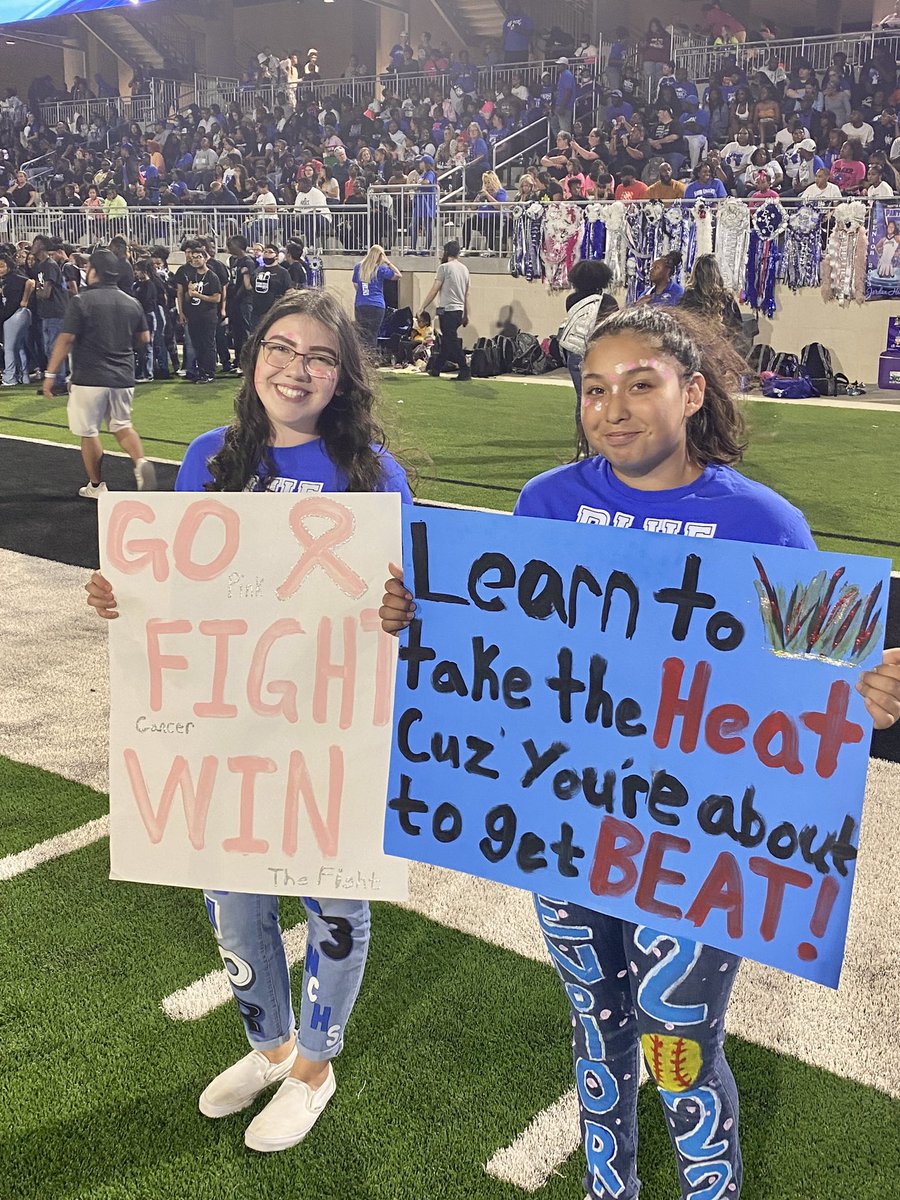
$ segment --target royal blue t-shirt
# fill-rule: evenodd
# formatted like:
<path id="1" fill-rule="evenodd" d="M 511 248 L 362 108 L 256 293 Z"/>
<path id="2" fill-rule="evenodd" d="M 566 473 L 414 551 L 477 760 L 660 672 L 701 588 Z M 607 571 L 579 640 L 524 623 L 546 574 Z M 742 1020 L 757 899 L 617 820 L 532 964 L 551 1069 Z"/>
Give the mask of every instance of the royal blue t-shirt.
<path id="1" fill-rule="evenodd" d="M 694 482 L 679 488 L 657 491 L 635 490 L 617 478 L 606 459 L 597 456 L 547 471 L 528 482 L 520 494 L 514 512 L 521 515 L 698 537 L 714 537 L 807 549 L 816 549 L 807 521 L 801 512 L 773 490 L 740 474 L 732 466 L 708 465 Z"/>
<path id="2" fill-rule="evenodd" d="M 469 162 L 488 158 L 488 147 L 484 138 L 479 136 L 470 144 L 468 158 Z"/>
<path id="3" fill-rule="evenodd" d="M 684 199 L 688 200 L 695 199 L 718 200 L 726 197 L 727 193 L 721 179 L 715 178 L 706 183 L 701 183 L 696 180 L 689 183 L 685 189 Z"/>
<path id="4" fill-rule="evenodd" d="M 527 54 L 529 48 L 531 35 L 533 31 L 533 24 L 530 17 L 522 14 L 508 17 L 503 26 L 503 47 L 505 52 L 522 52 Z"/>
<path id="5" fill-rule="evenodd" d="M 682 299 L 684 292 L 684 288 L 673 278 L 661 293 L 657 293 L 652 291 L 648 294 L 648 303 L 657 306 L 673 306 L 678 304 Z"/>
<path id="6" fill-rule="evenodd" d="M 362 282 L 360 278 L 360 264 L 356 263 L 353 270 L 352 279 L 356 289 L 355 306 L 371 306 L 385 308 L 385 302 L 383 292 L 384 282 L 393 277 L 389 267 L 382 263 L 377 269 L 368 283 Z"/>
<path id="7" fill-rule="evenodd" d="M 329 458 L 322 439 L 290 447 L 272 447 L 270 451 L 276 470 L 267 487 L 267 491 L 308 494 L 323 492 L 340 492 L 346 490 L 346 477 Z M 207 466 L 209 459 L 220 451 L 224 441 L 225 427 L 219 427 L 201 435 L 189 445 L 176 479 L 175 490 L 182 492 L 200 492 L 212 477 Z M 411 503 L 412 499 L 405 471 L 387 451 L 379 450 L 385 478 L 377 491 L 399 492 L 403 503 Z"/>

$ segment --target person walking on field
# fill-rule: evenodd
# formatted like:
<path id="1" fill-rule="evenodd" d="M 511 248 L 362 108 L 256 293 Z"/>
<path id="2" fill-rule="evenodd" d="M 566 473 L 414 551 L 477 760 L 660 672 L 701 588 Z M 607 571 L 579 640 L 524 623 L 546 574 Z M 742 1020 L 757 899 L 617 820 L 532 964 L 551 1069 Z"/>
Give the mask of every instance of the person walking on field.
<path id="1" fill-rule="evenodd" d="M 440 343 L 429 361 L 427 373 L 438 378 L 446 362 L 454 362 L 459 369 L 455 381 L 467 381 L 472 378 L 458 330 L 468 325 L 468 299 L 470 276 L 467 267 L 458 260 L 460 249 L 458 241 L 450 241 L 444 245 L 444 258 L 437 270 L 435 280 L 420 308 L 420 315 L 427 310 L 434 299 L 438 299 L 437 313 L 440 320 Z"/>
<path id="2" fill-rule="evenodd" d="M 81 497 L 95 499 L 108 489 L 102 478 L 103 447 L 99 437 L 100 427 L 104 422 L 133 463 L 138 490 L 153 490 L 156 486 L 155 467 L 144 455 L 141 439 L 131 423 L 135 383 L 135 350 L 144 351 L 151 337 L 140 302 L 118 289 L 120 261 L 109 250 L 96 250 L 90 257 L 86 287 L 68 302 L 61 330 L 53 345 L 42 390 L 48 399 L 54 395 L 54 378 L 71 353 L 73 363 L 68 406 L 69 430 L 81 438 L 81 452 L 89 482 L 78 491 Z"/>

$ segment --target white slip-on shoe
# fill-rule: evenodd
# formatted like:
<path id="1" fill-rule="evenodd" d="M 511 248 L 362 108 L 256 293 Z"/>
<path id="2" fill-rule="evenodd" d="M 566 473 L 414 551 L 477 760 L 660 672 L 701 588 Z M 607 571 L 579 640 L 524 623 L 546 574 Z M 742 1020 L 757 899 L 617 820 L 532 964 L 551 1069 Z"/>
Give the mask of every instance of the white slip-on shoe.
<path id="1" fill-rule="evenodd" d="M 219 1118 L 234 1114 L 246 1108 L 267 1088 L 284 1080 L 289 1073 L 297 1056 L 296 1044 L 291 1053 L 282 1063 L 271 1063 L 261 1051 L 252 1051 L 214 1078 L 199 1097 L 198 1105 L 202 1114 L 211 1118 Z"/>
<path id="2" fill-rule="evenodd" d="M 335 1092 L 336 1082 L 333 1070 L 330 1065 L 325 1081 L 315 1090 L 303 1081 L 290 1077 L 285 1080 L 273 1098 L 259 1114 L 252 1120 L 245 1133 L 245 1144 L 250 1148 L 260 1152 L 274 1152 L 287 1149 L 301 1142 L 310 1131 Z"/>

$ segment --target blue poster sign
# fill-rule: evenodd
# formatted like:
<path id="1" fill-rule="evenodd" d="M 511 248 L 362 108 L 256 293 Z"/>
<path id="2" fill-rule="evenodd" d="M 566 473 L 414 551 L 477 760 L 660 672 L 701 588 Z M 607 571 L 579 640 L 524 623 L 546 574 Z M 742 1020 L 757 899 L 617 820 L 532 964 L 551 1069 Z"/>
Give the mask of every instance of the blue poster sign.
<path id="1" fill-rule="evenodd" d="M 871 729 L 870 719 L 854 685 L 860 670 L 880 662 L 890 563 L 886 560 L 472 512 L 416 510 L 404 512 L 404 579 L 416 596 L 417 616 L 402 638 L 395 704 L 395 730 L 384 839 L 386 852 L 489 878 L 723 948 L 837 987 L 849 912 Z"/>

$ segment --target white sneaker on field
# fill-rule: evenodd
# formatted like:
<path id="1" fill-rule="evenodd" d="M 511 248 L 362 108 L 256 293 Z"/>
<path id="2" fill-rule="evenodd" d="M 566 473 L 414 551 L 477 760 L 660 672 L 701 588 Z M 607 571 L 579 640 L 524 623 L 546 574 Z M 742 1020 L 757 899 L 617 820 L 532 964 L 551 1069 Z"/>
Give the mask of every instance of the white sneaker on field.
<path id="1" fill-rule="evenodd" d="M 244 1140 L 248 1147 L 260 1152 L 275 1152 L 289 1148 L 301 1142 L 310 1131 L 335 1092 L 336 1084 L 333 1069 L 329 1063 L 327 1077 L 315 1091 L 306 1083 L 292 1077 L 285 1079 L 275 1096 L 247 1127 Z"/>
<path id="2" fill-rule="evenodd" d="M 102 481 L 95 485 L 90 482 L 79 489 L 79 495 L 84 498 L 92 499 L 96 499 L 102 494 L 106 493 L 108 489 L 106 483 Z"/>
<path id="3" fill-rule="evenodd" d="M 246 1108 L 267 1088 L 284 1080 L 289 1073 L 297 1056 L 296 1043 L 291 1052 L 282 1063 L 271 1063 L 261 1051 L 252 1051 L 214 1078 L 199 1097 L 198 1105 L 202 1114 L 211 1118 L 220 1118 L 239 1112 Z"/>

